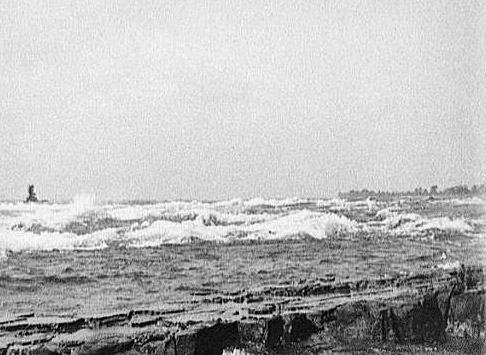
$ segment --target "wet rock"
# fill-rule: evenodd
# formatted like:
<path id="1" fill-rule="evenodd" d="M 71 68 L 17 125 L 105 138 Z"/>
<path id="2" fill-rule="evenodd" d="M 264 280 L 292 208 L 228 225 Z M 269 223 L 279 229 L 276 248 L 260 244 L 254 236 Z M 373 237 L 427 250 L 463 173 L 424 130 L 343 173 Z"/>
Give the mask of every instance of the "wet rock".
<path id="1" fill-rule="evenodd" d="M 412 338 L 412 315 L 416 306 L 409 302 L 394 302 L 391 306 L 380 308 L 380 319 L 379 332 L 381 341 L 392 341 L 400 343 L 406 338 Z"/>
<path id="2" fill-rule="evenodd" d="M 33 318 L 22 319 L 18 321 L 7 323 L 0 325 L 0 330 L 11 332 L 22 330 L 22 331 L 26 331 L 57 332 L 72 332 L 78 330 L 84 326 L 84 319 L 75 319 L 59 317 L 31 317 Z"/>
<path id="3" fill-rule="evenodd" d="M 96 340 L 93 340 L 80 346 L 73 351 L 73 355 L 102 355 L 115 354 L 129 350 L 133 346 L 133 341 L 129 339 L 123 338 L 117 338 L 108 338 Z"/>
<path id="4" fill-rule="evenodd" d="M 349 340 L 358 341 L 371 341 L 379 338 L 381 321 L 380 313 L 381 305 L 374 302 L 359 301 L 361 302 L 351 302 L 336 308 L 334 314 L 335 320 L 331 326 L 331 331 L 336 338 L 344 342 Z"/>
<path id="5" fill-rule="evenodd" d="M 412 341 L 421 343 L 426 342 L 442 342 L 446 340 L 447 317 L 449 313 L 451 300 L 454 289 L 445 289 L 441 291 L 431 292 L 418 299 L 411 297 L 398 300 L 388 304 L 388 311 L 381 310 L 381 336 L 382 340 L 394 340 L 398 342 Z"/>
<path id="6" fill-rule="evenodd" d="M 0 326 L 3 325 L 16 322 L 21 321 L 34 316 L 34 313 L 25 313 L 23 314 L 18 314 L 8 317 L 4 317 L 0 318 Z M 10 280 L 10 278 L 6 279 L 9 280 Z"/>
<path id="7" fill-rule="evenodd" d="M 299 347 L 308 351 L 302 353 L 306 354 L 331 354 L 330 350 L 331 351 L 338 348 L 339 344 L 334 337 L 333 337 L 326 331 L 322 331 L 312 334 L 311 336 L 299 342 Z"/>
<path id="8" fill-rule="evenodd" d="M 151 325 L 156 324 L 161 321 L 163 321 L 164 317 L 162 316 L 138 316 L 133 319 L 131 319 L 130 324 L 133 327 L 139 328 L 146 327 Z"/>
<path id="9" fill-rule="evenodd" d="M 301 340 L 307 338 L 318 330 L 316 326 L 307 318 L 305 314 L 291 314 L 283 317 L 285 322 L 284 328 L 284 332 L 283 337 L 286 342 L 293 342 Z"/>
<path id="10" fill-rule="evenodd" d="M 149 329 L 151 330 L 146 329 L 142 332 L 136 335 L 134 339 L 135 346 L 140 348 L 147 344 L 151 344 L 167 340 L 172 336 L 168 328 L 162 327 L 158 327 L 155 329 Z"/>
<path id="11" fill-rule="evenodd" d="M 18 345 L 13 345 L 15 346 L 10 346 L 5 353 L 7 355 L 26 355 L 28 350 L 28 348 Z"/>
<path id="12" fill-rule="evenodd" d="M 284 327 L 285 323 L 281 316 L 277 316 L 267 320 L 264 334 L 265 346 L 268 348 L 272 348 L 277 346 L 281 344 L 284 331 Z"/>
<path id="13" fill-rule="evenodd" d="M 196 350 L 195 355 L 220 355 L 225 348 L 236 345 L 238 341 L 238 326 L 236 322 L 226 323 L 221 322 L 207 328 L 205 328 L 198 332 L 196 340 Z M 179 355 L 179 347 L 177 353 Z"/>
<path id="14" fill-rule="evenodd" d="M 124 351 L 120 353 L 116 354 L 119 355 L 144 355 L 143 353 L 135 349 L 129 349 L 131 350 Z"/>
<path id="15" fill-rule="evenodd" d="M 444 316 L 439 307 L 439 303 L 436 292 L 425 296 L 423 300 L 419 303 L 418 307 L 415 307 L 412 313 L 412 327 L 414 340 L 422 341 L 445 341 L 445 330 L 447 325 L 447 321 Z"/>
<path id="16" fill-rule="evenodd" d="M 53 335 L 44 333 L 36 333 L 28 335 L 27 335 L 20 337 L 16 337 L 14 341 L 13 340 L 13 344 L 22 345 L 35 345 L 48 342 L 50 340 L 54 337 Z"/>
<path id="17" fill-rule="evenodd" d="M 223 322 L 218 322 L 215 324 L 210 325 L 206 324 L 201 324 L 190 328 L 176 334 L 175 337 L 175 353 L 178 355 L 220 355 L 225 348 L 236 345 L 238 341 L 238 326 L 236 322 L 227 323 Z M 165 353 L 170 354 L 170 348 L 168 348 Z"/>
<path id="18" fill-rule="evenodd" d="M 252 303 L 261 302 L 265 299 L 261 296 L 250 294 L 249 294 L 245 296 L 244 301 L 248 302 L 246 303 Z"/>
<path id="19" fill-rule="evenodd" d="M 486 295 L 484 290 L 470 290 L 458 295 L 454 296 L 451 301 L 451 306 L 449 318 L 450 330 L 452 334 L 467 337 L 479 338 L 483 334 L 486 332 Z"/>
<path id="20" fill-rule="evenodd" d="M 32 347 L 29 351 L 29 355 L 61 355 L 61 350 L 56 347 L 52 345 L 37 345 L 39 346 Z"/>
<path id="21" fill-rule="evenodd" d="M 335 312 L 337 308 L 338 307 L 332 307 L 332 308 L 317 310 L 319 311 L 311 311 L 305 315 L 310 322 L 312 322 L 313 326 L 318 329 L 322 329 L 327 328 L 327 325 L 332 322 L 336 320 Z"/>
<path id="22" fill-rule="evenodd" d="M 264 337 L 265 335 L 266 323 L 265 319 L 249 318 L 241 320 L 238 324 L 238 331 L 241 343 L 249 343 L 262 344 L 265 342 Z"/>
<path id="23" fill-rule="evenodd" d="M 6 355 L 60 355 L 62 354 L 59 349 L 52 347 L 45 346 L 43 345 L 30 347 L 30 346 L 15 345 L 8 348 L 8 351 L 5 352 Z M 0 354 L 4 354 L 1 351 Z"/>
<path id="24" fill-rule="evenodd" d="M 113 325 L 128 322 L 133 317 L 133 312 L 129 312 L 125 313 L 118 313 L 112 314 L 96 315 L 85 319 L 86 325 L 87 323 L 89 327 L 94 328 L 113 326 Z"/>
<path id="25" fill-rule="evenodd" d="M 467 291 L 460 295 L 453 297 L 451 301 L 451 306 L 450 317 L 453 322 L 463 322 L 471 318 L 479 317 L 484 319 L 485 315 L 485 307 L 486 297 L 485 290 L 474 290 L 470 291 Z"/>
<path id="26" fill-rule="evenodd" d="M 170 337 L 166 339 L 161 341 L 156 341 L 150 342 L 141 347 L 140 352 L 144 354 L 151 355 L 157 355 L 161 354 L 166 355 L 173 355 L 177 354 L 176 347 L 175 338 Z"/>
<path id="27" fill-rule="evenodd" d="M 144 345 L 140 348 L 140 352 L 144 354 L 150 355 L 163 354 L 165 350 L 166 341 L 154 341 L 153 342 L 149 342 Z"/>
<path id="28" fill-rule="evenodd" d="M 200 325 L 193 327 L 189 328 L 176 334 L 175 339 L 175 348 L 178 355 L 194 355 L 196 352 L 197 336 L 198 332 L 202 330 L 202 327 Z"/>
<path id="29" fill-rule="evenodd" d="M 348 346 L 376 343 L 400 346 L 411 342 L 427 343 L 445 340 L 448 334 L 461 337 L 484 339 L 486 333 L 485 324 L 486 290 L 477 288 L 481 281 L 482 273 L 474 270 L 469 272 L 471 281 L 466 282 L 467 270 L 459 277 L 440 278 L 444 275 L 416 275 L 400 279 L 400 288 L 389 289 L 397 283 L 396 277 L 377 282 L 373 281 L 359 284 L 355 281 L 333 284 L 317 280 L 268 287 L 251 292 L 240 290 L 231 294 L 212 298 L 222 306 L 208 305 L 199 300 L 190 305 L 190 309 L 171 306 L 163 310 L 139 310 L 92 315 L 77 319 L 64 317 L 26 317 L 14 316 L 0 320 L 0 354 L 29 354 L 36 350 L 38 355 L 49 355 L 61 353 L 71 354 L 114 354 L 137 355 L 141 354 L 190 355 L 221 354 L 224 349 L 235 347 L 254 350 L 258 353 L 272 352 L 271 348 L 278 347 L 279 351 L 297 348 L 302 344 L 314 355 L 316 349 L 326 351 L 339 343 Z M 224 321 L 208 321 L 216 316 L 226 317 Z M 458 287 L 457 279 L 470 286 Z M 254 302 L 242 305 L 236 303 L 245 300 Z M 251 317 L 242 318 L 247 310 Z M 382 293 L 384 284 L 388 289 Z M 349 295 L 350 289 L 357 292 Z"/>
<path id="30" fill-rule="evenodd" d="M 275 312 L 276 310 L 276 305 L 271 303 L 265 303 L 257 305 L 248 308 L 248 314 L 253 315 L 269 315 Z"/>
<path id="31" fill-rule="evenodd" d="M 238 331 L 240 344 L 247 346 L 253 346 L 271 348 L 275 347 L 281 344 L 283 339 L 284 329 L 285 322 L 281 316 L 276 316 L 269 318 L 247 318 L 238 322 Z"/>

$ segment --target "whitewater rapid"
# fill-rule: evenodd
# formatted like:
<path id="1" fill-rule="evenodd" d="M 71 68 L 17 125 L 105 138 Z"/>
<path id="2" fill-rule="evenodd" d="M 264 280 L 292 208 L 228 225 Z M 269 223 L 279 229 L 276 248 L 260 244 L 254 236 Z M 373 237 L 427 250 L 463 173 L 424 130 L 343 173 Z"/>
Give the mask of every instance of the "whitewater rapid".
<path id="1" fill-rule="evenodd" d="M 268 200 L 259 198 L 250 200 L 237 199 L 228 201 L 207 202 L 193 201 L 172 201 L 156 203 L 113 203 L 97 204 L 93 198 L 82 196 L 74 199 L 73 203 L 57 204 L 44 204 L 4 202 L 0 204 L 0 257 L 11 251 L 102 249 L 112 247 L 138 248 L 203 241 L 224 242 L 248 240 L 324 239 L 339 236 L 359 237 L 365 235 L 416 236 L 432 238 L 437 235 L 452 234 L 469 236 L 483 235 L 486 223 L 484 217 L 476 218 L 441 216 L 430 216 L 411 212 L 400 201 L 392 203 L 370 203 L 366 201 L 351 202 L 339 199 L 319 200 L 293 198 Z M 447 202 L 450 206 L 484 204 L 484 199 L 451 200 Z"/>

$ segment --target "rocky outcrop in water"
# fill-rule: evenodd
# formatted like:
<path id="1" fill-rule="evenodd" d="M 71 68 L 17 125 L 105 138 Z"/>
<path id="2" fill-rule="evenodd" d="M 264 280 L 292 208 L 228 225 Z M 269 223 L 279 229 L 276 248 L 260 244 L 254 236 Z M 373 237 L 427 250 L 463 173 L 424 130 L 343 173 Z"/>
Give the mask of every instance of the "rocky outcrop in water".
<path id="1" fill-rule="evenodd" d="M 28 192 L 28 197 L 27 197 L 25 202 L 38 202 L 38 199 L 36 195 L 34 185 L 29 185 Z"/>

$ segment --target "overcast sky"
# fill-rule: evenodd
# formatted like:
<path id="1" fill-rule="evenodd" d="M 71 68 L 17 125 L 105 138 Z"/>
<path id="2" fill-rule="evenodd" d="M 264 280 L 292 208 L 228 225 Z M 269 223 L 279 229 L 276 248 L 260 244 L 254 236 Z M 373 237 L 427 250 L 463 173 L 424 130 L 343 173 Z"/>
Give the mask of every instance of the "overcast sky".
<path id="1" fill-rule="evenodd" d="M 133 1 L 2 0 L 0 10 L 0 199 L 25 199 L 29 183 L 35 184 L 39 197 L 54 200 L 67 199 L 79 193 L 93 193 L 100 199 L 222 199 L 238 197 L 332 197 L 339 191 L 360 188 L 383 189 L 412 189 L 417 186 L 486 183 L 486 2 L 482 0 L 414 1 L 410 0 L 220 1 L 153 0 Z"/>

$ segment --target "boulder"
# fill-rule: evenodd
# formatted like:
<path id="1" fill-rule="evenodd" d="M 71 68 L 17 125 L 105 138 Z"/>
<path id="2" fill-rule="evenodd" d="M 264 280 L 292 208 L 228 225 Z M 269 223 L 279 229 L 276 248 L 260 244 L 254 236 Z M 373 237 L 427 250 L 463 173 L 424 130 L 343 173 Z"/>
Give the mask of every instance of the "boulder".
<path id="1" fill-rule="evenodd" d="M 285 325 L 284 326 L 284 332 L 283 337 L 285 342 L 295 342 L 307 338 L 318 330 L 317 328 L 309 318 L 307 318 L 305 314 L 299 313 L 301 314 L 291 314 L 284 316 Z"/>
<path id="2" fill-rule="evenodd" d="M 284 331 L 284 327 L 285 323 L 281 316 L 276 316 L 266 320 L 264 336 L 264 345 L 268 348 L 272 348 L 277 346 L 281 344 Z"/>
<path id="3" fill-rule="evenodd" d="M 237 322 L 232 322 L 228 323 L 218 322 L 218 323 L 210 327 L 202 329 L 197 335 L 196 342 L 196 350 L 195 355 L 220 355 L 225 348 L 236 345 L 238 341 L 238 327 Z M 180 354 L 178 349 L 177 354 Z"/>
<path id="4" fill-rule="evenodd" d="M 339 307 L 334 311 L 335 319 L 330 327 L 330 329 L 336 339 L 346 342 L 350 340 L 355 341 L 369 341 L 379 339 L 380 334 L 381 318 L 380 310 L 382 307 L 377 303 L 369 301 L 360 301 L 358 302 L 350 302 Z"/>
<path id="5" fill-rule="evenodd" d="M 175 337 L 175 353 L 178 355 L 221 355 L 224 349 L 228 347 L 235 346 L 238 342 L 238 326 L 236 322 L 217 322 L 216 324 L 208 325 L 201 325 L 179 332 Z M 172 347 L 167 347 L 166 353 L 170 354 L 169 349 Z"/>
<path id="6" fill-rule="evenodd" d="M 452 334 L 465 337 L 479 338 L 486 333 L 486 295 L 484 290 L 470 290 L 458 295 L 454 296 L 451 301 L 451 305 L 449 319 L 449 329 Z"/>
<path id="7" fill-rule="evenodd" d="M 266 323 L 265 319 L 259 318 L 247 318 L 241 320 L 238 324 L 238 330 L 240 342 L 244 343 L 248 343 L 261 344 L 265 342 L 264 337 L 265 335 Z"/>

